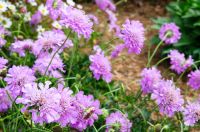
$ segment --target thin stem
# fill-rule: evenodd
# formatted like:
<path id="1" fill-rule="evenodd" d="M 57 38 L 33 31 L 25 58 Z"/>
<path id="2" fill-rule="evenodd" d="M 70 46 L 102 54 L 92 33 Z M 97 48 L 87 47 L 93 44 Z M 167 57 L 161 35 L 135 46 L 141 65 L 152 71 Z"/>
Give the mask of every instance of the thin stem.
<path id="1" fill-rule="evenodd" d="M 146 120 L 141 110 L 140 111 L 140 107 L 139 109 L 136 105 L 133 105 L 134 109 L 135 107 L 141 115 L 146 125 Z"/>
<path id="2" fill-rule="evenodd" d="M 3 49 L 0 49 L 0 52 L 5 59 L 9 59 L 7 55 L 1 50 Z"/>
<path id="3" fill-rule="evenodd" d="M 113 97 L 114 97 L 114 96 L 113 92 L 110 91 L 112 91 L 110 86 L 108 82 L 107 85 L 109 90 L 109 94 L 110 92 Z"/>
<path id="4" fill-rule="evenodd" d="M 115 92 L 120 90 L 122 88 L 118 88 L 118 89 L 113 90 L 104 94 L 105 95 Z"/>
<path id="5" fill-rule="evenodd" d="M 95 131 L 95 132 L 99 132 L 98 131 L 95 126 L 94 124 L 93 127 Z"/>
<path id="6" fill-rule="evenodd" d="M 65 41 L 63 43 L 55 52 L 52 57 L 45 71 L 44 77 L 45 76 L 46 76 L 48 70 L 54 58 L 59 51 L 65 44 L 68 39 L 71 32 L 71 30 L 70 30 Z"/>
<path id="7" fill-rule="evenodd" d="M 127 2 L 127 0 L 122 0 L 118 1 L 115 5 L 117 6 L 124 2 Z"/>
<path id="8" fill-rule="evenodd" d="M 157 62 L 158 63 L 154 66 L 157 66 L 164 61 L 170 58 L 169 56 L 166 57 Z"/>
<path id="9" fill-rule="evenodd" d="M 7 132 L 6 131 L 5 125 L 3 120 L 1 120 L 1 123 L 3 128 L 3 132 Z"/>
<path id="10" fill-rule="evenodd" d="M 148 61 L 147 67 L 149 67 L 153 58 L 155 55 L 160 46 L 162 45 L 165 39 L 169 34 L 170 33 L 166 33 L 164 37 L 164 39 L 162 39 L 156 47 L 153 53 Z"/>

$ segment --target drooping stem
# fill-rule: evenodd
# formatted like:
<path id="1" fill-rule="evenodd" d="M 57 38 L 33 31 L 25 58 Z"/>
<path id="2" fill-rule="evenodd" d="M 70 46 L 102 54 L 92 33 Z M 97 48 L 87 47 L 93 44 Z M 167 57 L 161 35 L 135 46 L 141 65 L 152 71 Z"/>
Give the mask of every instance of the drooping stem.
<path id="1" fill-rule="evenodd" d="M 164 61 L 170 58 L 169 56 L 166 57 L 157 62 L 158 63 L 154 66 L 157 66 Z"/>
<path id="2" fill-rule="evenodd" d="M 156 47 L 153 53 L 148 61 L 147 66 L 148 67 L 150 67 L 151 62 L 156 53 L 159 48 L 163 43 L 165 39 L 166 39 L 169 34 L 170 33 L 166 33 L 164 37 L 159 43 Z"/>
<path id="3" fill-rule="evenodd" d="M 51 59 L 45 71 L 44 76 L 46 76 L 48 70 L 54 58 L 59 51 L 65 44 L 69 37 L 71 33 L 71 30 L 70 30 L 67 36 L 67 37 L 61 46 L 56 50 Z"/>

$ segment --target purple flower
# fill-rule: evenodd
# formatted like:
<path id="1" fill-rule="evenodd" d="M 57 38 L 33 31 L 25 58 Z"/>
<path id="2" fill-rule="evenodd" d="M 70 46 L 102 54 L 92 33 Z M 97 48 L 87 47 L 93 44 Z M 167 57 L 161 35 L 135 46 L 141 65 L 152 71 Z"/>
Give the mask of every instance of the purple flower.
<path id="1" fill-rule="evenodd" d="M 159 34 L 159 38 L 167 44 L 172 44 L 177 43 L 180 38 L 181 38 L 181 34 L 179 30 L 179 27 L 174 23 L 165 23 L 165 25 L 164 23 L 160 29 Z"/>
<path id="2" fill-rule="evenodd" d="M 61 96 L 60 103 L 61 111 L 58 113 L 60 113 L 60 117 L 58 121 L 61 125 L 63 127 L 67 126 L 69 124 L 75 124 L 77 121 L 78 113 L 76 108 L 73 103 L 75 101 L 74 98 L 73 96 L 72 98 L 72 94 L 73 92 L 68 88 L 63 88 L 65 87 L 61 84 L 58 84 L 58 92 L 59 92 Z"/>
<path id="3" fill-rule="evenodd" d="M 109 61 L 104 55 L 103 53 L 98 53 L 98 52 L 94 55 L 90 55 L 89 58 L 91 62 L 90 69 L 93 73 L 95 79 L 97 80 L 101 79 L 99 78 L 102 77 L 104 81 L 105 80 L 107 83 L 111 82 L 112 78 L 111 67 L 111 65 Z"/>
<path id="4" fill-rule="evenodd" d="M 96 3 L 99 8 L 104 11 L 107 9 L 113 11 L 117 10 L 116 9 L 116 6 L 113 4 L 111 0 L 95 0 Z"/>
<path id="5" fill-rule="evenodd" d="M 114 112 L 116 113 L 111 113 L 106 119 L 106 123 L 107 127 L 106 132 L 116 131 L 125 132 L 131 132 L 132 123 L 128 120 L 127 115 L 125 115 L 119 112 Z"/>
<path id="6" fill-rule="evenodd" d="M 73 31 L 77 33 L 80 38 L 80 35 L 82 35 L 86 38 L 88 39 L 93 31 L 92 29 L 93 25 L 93 24 L 90 19 L 85 13 L 84 11 L 68 6 L 69 7 L 67 7 L 63 9 L 62 10 L 60 24 L 67 27 L 67 28 L 71 28 Z"/>
<path id="7" fill-rule="evenodd" d="M 176 113 L 174 112 L 182 111 L 183 109 L 184 100 L 180 92 L 180 89 L 175 87 L 175 86 L 171 80 L 164 81 L 164 80 L 156 84 L 155 89 L 152 94 L 152 99 L 154 99 L 159 107 L 161 113 L 166 115 L 170 117 L 171 117 Z"/>
<path id="8" fill-rule="evenodd" d="M 118 57 L 119 53 L 123 51 L 122 50 L 126 47 L 125 46 L 124 44 L 119 44 L 121 45 L 117 45 L 113 51 L 112 50 L 111 57 L 114 58 Z"/>
<path id="9" fill-rule="evenodd" d="M 8 90 L 4 88 L 0 88 L 0 112 L 4 112 L 8 110 L 12 105 L 12 103 L 10 99 L 9 98 L 7 93 L 10 90 Z M 6 91 L 7 90 L 7 92 Z"/>
<path id="10" fill-rule="evenodd" d="M 42 14 L 39 12 L 41 11 L 37 11 L 36 13 L 32 15 L 30 23 L 32 25 L 36 25 L 40 23 L 42 19 Z"/>
<path id="11" fill-rule="evenodd" d="M 7 87 L 10 91 L 13 97 L 15 98 L 20 95 L 21 95 L 22 90 L 26 84 L 31 83 L 33 83 L 36 79 L 34 75 L 34 74 L 33 70 L 26 66 L 14 66 L 8 70 L 8 73 L 5 79 L 4 79 L 7 83 Z"/>
<path id="12" fill-rule="evenodd" d="M 3 26 L 0 25 L 0 48 L 5 45 L 7 41 L 4 39 L 5 35 L 9 35 L 10 33 L 10 32 L 6 30 Z"/>
<path id="13" fill-rule="evenodd" d="M 141 53 L 141 49 L 143 48 L 145 37 L 144 39 L 144 34 L 145 28 L 144 30 L 143 24 L 138 21 L 134 21 L 126 20 L 126 22 L 122 25 L 123 27 L 122 31 L 121 29 L 121 34 L 119 34 L 119 37 L 124 40 L 125 47 L 128 48 L 128 52 L 130 53 L 134 53 L 139 54 Z"/>
<path id="14" fill-rule="evenodd" d="M 99 24 L 98 18 L 94 15 L 92 14 L 88 14 L 88 16 L 95 24 Z"/>
<path id="15" fill-rule="evenodd" d="M 154 67 L 148 69 L 147 68 L 143 69 L 142 73 L 141 74 L 142 77 L 141 82 L 141 88 L 144 94 L 151 93 L 152 93 L 155 88 L 155 85 L 160 82 L 160 81 L 162 78 L 160 71 L 158 70 Z"/>
<path id="16" fill-rule="evenodd" d="M 48 75 L 53 77 L 58 78 L 62 77 L 62 74 L 58 71 L 64 72 L 64 68 L 63 70 L 64 65 L 62 61 L 62 60 L 58 54 L 56 54 L 52 61 L 52 62 L 48 69 L 47 74 Z M 40 55 L 35 62 L 34 66 L 33 67 L 34 70 L 37 71 L 43 75 L 44 75 L 47 68 L 51 60 L 52 56 L 52 54 L 42 54 L 44 55 Z"/>
<path id="17" fill-rule="evenodd" d="M 66 39 L 65 33 L 60 30 L 53 30 L 51 31 L 46 31 L 41 34 L 36 42 L 35 42 L 39 52 L 37 54 L 51 51 L 54 52 L 63 44 Z M 73 45 L 72 41 L 68 39 L 65 44 L 60 51 L 61 53 L 63 49 L 66 48 L 72 47 Z"/>
<path id="18" fill-rule="evenodd" d="M 46 6 L 49 11 L 50 15 L 50 17 L 54 20 L 55 20 L 60 16 L 61 12 L 61 8 L 63 3 L 62 0 L 47 0 L 46 2 Z"/>
<path id="19" fill-rule="evenodd" d="M 11 44 L 10 50 L 13 52 L 17 52 L 19 55 L 24 57 L 26 55 L 26 51 L 30 51 L 32 53 L 37 53 L 38 51 L 37 52 L 38 46 L 37 48 L 35 44 L 32 40 L 28 39 L 27 40 L 19 41 L 17 41 Z"/>
<path id="20" fill-rule="evenodd" d="M 184 119 L 184 124 L 187 126 L 194 126 L 194 124 L 198 122 L 200 119 L 200 102 L 196 101 L 195 102 L 191 102 L 187 104 L 183 111 Z"/>
<path id="21" fill-rule="evenodd" d="M 51 83 L 52 82 L 46 81 L 45 84 L 39 83 L 38 85 L 35 83 L 25 85 L 25 88 L 22 89 L 23 95 L 22 97 L 17 99 L 16 101 L 18 104 L 20 103 L 24 104 L 24 108 L 22 108 L 22 112 L 28 111 L 28 112 L 32 114 L 32 120 L 36 123 L 44 124 L 42 123 L 46 122 L 44 123 L 49 123 L 54 122 L 60 118 L 59 112 L 60 110 L 60 105 L 59 107 L 61 97 L 56 88 L 51 88 L 49 87 Z"/>
<path id="22" fill-rule="evenodd" d="M 185 56 L 182 52 L 182 54 L 177 51 L 179 50 L 171 50 L 168 56 L 169 58 L 170 56 L 170 61 L 171 65 L 170 69 L 174 70 L 175 71 L 179 74 L 183 72 L 189 67 L 193 64 L 193 60 L 191 56 L 189 56 L 189 57 L 186 61 Z"/>
<path id="23" fill-rule="evenodd" d="M 0 71 L 2 71 L 5 67 L 6 69 L 6 65 L 8 62 L 8 60 L 3 58 L 4 57 L 0 57 Z"/>
<path id="24" fill-rule="evenodd" d="M 195 70 L 197 71 L 193 71 L 188 75 L 189 79 L 187 84 L 191 87 L 196 90 L 200 88 L 200 70 Z"/>
<path id="25" fill-rule="evenodd" d="M 79 129 L 77 130 L 82 131 L 88 127 L 86 126 L 92 126 L 94 123 L 98 118 L 98 116 L 102 114 L 102 112 L 100 108 L 99 109 L 100 105 L 100 102 L 98 100 L 94 100 L 93 96 L 91 95 L 87 95 L 89 96 L 83 95 L 85 94 L 81 91 L 82 92 L 77 93 L 75 97 L 76 101 L 75 99 L 74 105 L 76 106 L 76 110 L 78 111 L 78 115 L 76 123 L 72 123 L 71 126 L 74 128 Z"/>

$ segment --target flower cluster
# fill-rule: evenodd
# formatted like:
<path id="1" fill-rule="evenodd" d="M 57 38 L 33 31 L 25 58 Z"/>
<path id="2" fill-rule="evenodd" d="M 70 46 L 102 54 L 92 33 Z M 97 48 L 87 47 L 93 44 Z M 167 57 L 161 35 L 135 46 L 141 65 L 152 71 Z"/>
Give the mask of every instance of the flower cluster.
<path id="1" fill-rule="evenodd" d="M 169 68 L 175 71 L 179 74 L 183 72 L 189 67 L 193 64 L 193 60 L 191 56 L 190 55 L 188 59 L 185 59 L 185 55 L 178 52 L 178 50 L 171 50 L 168 56 L 170 59 L 171 67 Z"/>
<path id="2" fill-rule="evenodd" d="M 91 95 L 86 96 L 81 92 L 77 93 L 74 97 L 72 94 L 73 92 L 68 88 L 64 88 L 61 83 L 58 85 L 58 89 L 54 88 L 55 87 L 50 87 L 51 82 L 47 81 L 46 80 L 45 84 L 39 83 L 38 85 L 35 83 L 25 85 L 25 86 L 22 90 L 23 94 L 22 97 L 17 99 L 15 102 L 24 104 L 24 108 L 22 108 L 22 112 L 28 111 L 28 112 L 32 114 L 32 119 L 35 123 L 39 123 L 41 124 L 46 123 L 57 122 L 61 124 L 64 127 L 68 125 L 81 131 L 87 128 L 87 126 L 92 126 L 94 123 L 98 118 L 98 116 L 102 114 L 100 107 L 100 103 L 98 100 L 94 100 L 93 96 Z"/>

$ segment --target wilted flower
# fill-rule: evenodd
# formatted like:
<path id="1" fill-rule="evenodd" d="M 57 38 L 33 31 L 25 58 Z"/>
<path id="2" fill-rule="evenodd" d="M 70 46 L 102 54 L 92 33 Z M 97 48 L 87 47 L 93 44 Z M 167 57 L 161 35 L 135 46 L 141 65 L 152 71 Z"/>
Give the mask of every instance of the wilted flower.
<path id="1" fill-rule="evenodd" d="M 12 43 L 10 48 L 12 52 L 16 52 L 21 56 L 25 56 L 26 55 L 26 51 L 30 51 L 31 53 L 35 53 L 40 52 L 38 50 L 38 46 L 37 48 L 35 44 L 32 40 L 28 39 L 26 40 L 21 41 L 17 41 L 13 43 Z"/>
<path id="2" fill-rule="evenodd" d="M 132 123 L 128 120 L 127 115 L 125 115 L 119 112 L 114 112 L 116 113 L 111 113 L 106 119 L 106 123 L 107 127 L 106 132 L 116 131 L 125 132 L 131 132 Z"/>
<path id="3" fill-rule="evenodd" d="M 177 51 L 179 50 L 171 50 L 169 55 L 168 56 L 170 57 L 170 61 L 171 65 L 170 69 L 174 70 L 179 74 L 183 72 L 189 67 L 193 64 L 193 60 L 191 56 L 189 56 L 189 57 L 186 61 L 185 56 L 182 52 L 182 54 Z"/>
<path id="4" fill-rule="evenodd" d="M 77 109 L 76 108 L 73 103 L 75 100 L 73 96 L 72 98 L 72 94 L 73 92 L 68 88 L 63 88 L 65 87 L 61 84 L 58 84 L 58 92 L 59 92 L 61 96 L 60 103 L 61 111 L 58 113 L 60 113 L 60 117 L 58 121 L 61 125 L 63 127 L 67 126 L 68 124 L 72 124 L 76 123 L 78 115 Z"/>
<path id="5" fill-rule="evenodd" d="M 184 109 L 183 113 L 184 117 L 184 124 L 187 126 L 194 126 L 194 124 L 198 122 L 200 119 L 200 102 L 198 101 L 194 102 L 189 102 Z"/>
<path id="6" fill-rule="evenodd" d="M 172 44 L 177 43 L 180 38 L 181 38 L 181 34 L 179 30 L 179 27 L 174 23 L 165 23 L 165 25 L 164 23 L 160 29 L 159 34 L 159 38 L 167 44 Z"/>
<path id="7" fill-rule="evenodd" d="M 200 70 L 195 70 L 197 71 L 193 71 L 188 75 L 189 79 L 187 84 L 194 89 L 196 89 L 196 90 L 200 88 Z"/>
<path id="8" fill-rule="evenodd" d="M 4 112 L 8 110 L 12 105 L 12 102 L 9 98 L 8 93 L 9 95 L 9 90 L 5 89 L 7 88 L 0 88 L 0 112 Z M 7 92 L 5 91 L 7 90 Z"/>
<path id="9" fill-rule="evenodd" d="M 45 74 L 53 77 L 58 78 L 62 77 L 62 74 L 58 71 L 64 72 L 64 68 L 63 70 L 64 65 L 61 59 L 58 54 L 56 54 L 52 61 L 52 62 L 49 67 L 47 71 L 47 74 Z M 44 75 L 47 68 L 51 60 L 52 56 L 52 54 L 43 54 L 39 56 L 35 62 L 34 66 L 33 67 L 34 70 L 37 71 L 43 75 Z"/>
<path id="10" fill-rule="evenodd" d="M 67 7 L 63 9 L 62 10 L 60 24 L 61 22 L 61 25 L 68 27 L 66 28 L 71 28 L 72 30 L 78 34 L 78 36 L 82 35 L 86 38 L 88 39 L 93 31 L 92 29 L 93 25 L 93 24 L 90 19 L 85 13 L 84 11 L 68 6 L 69 7 Z"/>
<path id="11" fill-rule="evenodd" d="M 100 102 L 98 100 L 94 100 L 94 97 L 91 95 L 86 96 L 82 91 L 76 94 L 74 104 L 78 113 L 77 121 L 76 122 L 71 124 L 72 127 L 77 129 L 81 131 L 82 131 L 88 127 L 88 126 L 92 126 L 94 123 L 98 118 L 98 116 L 102 114 L 102 112 L 100 108 Z"/>
<path id="12" fill-rule="evenodd" d="M 121 34 L 119 34 L 119 37 L 124 40 L 125 47 L 128 48 L 128 52 L 131 53 L 135 52 L 133 53 L 139 54 L 141 53 L 141 49 L 143 48 L 145 37 L 144 39 L 144 34 L 145 28 L 144 30 L 143 24 L 138 21 L 134 21 L 126 20 L 126 21 L 123 25 L 122 24 L 123 28 L 121 32 Z"/>
<path id="13" fill-rule="evenodd" d="M 155 89 L 152 94 L 152 99 L 154 99 L 159 107 L 161 113 L 166 115 L 170 117 L 172 117 L 175 113 L 176 112 L 182 111 L 183 109 L 184 100 L 180 92 L 180 89 L 176 87 L 172 81 L 170 80 L 165 81 L 163 80 L 156 84 Z"/>
<path id="14" fill-rule="evenodd" d="M 102 77 L 104 81 L 105 80 L 107 82 L 111 82 L 112 78 L 111 67 L 111 65 L 109 61 L 104 55 L 103 53 L 98 53 L 98 52 L 94 55 L 90 55 L 89 58 L 91 62 L 90 69 L 93 73 L 95 79 L 97 80 L 101 79 L 99 78 Z"/>
<path id="15" fill-rule="evenodd" d="M 5 79 L 4 79 L 7 83 L 7 87 L 10 91 L 14 98 L 15 98 L 20 95 L 21 95 L 22 89 L 24 88 L 25 84 L 32 83 L 37 79 L 35 78 L 33 70 L 26 66 L 14 66 L 8 70 L 8 73 Z"/>
<path id="16" fill-rule="evenodd" d="M 50 17 L 54 20 L 55 20 L 60 16 L 61 12 L 61 8 L 63 3 L 62 0 L 47 0 L 46 2 L 46 6 L 49 11 L 50 15 Z"/>
<path id="17" fill-rule="evenodd" d="M 16 101 L 18 104 L 20 103 L 24 104 L 24 108 L 22 108 L 22 112 L 28 111 L 28 112 L 32 114 L 32 120 L 36 123 L 44 124 L 42 123 L 46 122 L 44 123 L 49 123 L 54 122 L 60 118 L 59 112 L 60 110 L 60 105 L 59 107 L 61 96 L 55 88 L 53 88 L 49 87 L 51 83 L 52 82 L 46 81 L 45 84 L 40 83 L 37 85 L 36 83 L 24 85 L 26 86 L 22 89 L 23 95 L 22 97 L 17 99 Z"/>
<path id="18" fill-rule="evenodd" d="M 6 69 L 6 65 L 8 62 L 8 60 L 3 58 L 4 57 L 0 57 L 0 71 L 2 71 L 5 67 Z"/>
<path id="19" fill-rule="evenodd" d="M 162 78 L 160 71 L 158 70 L 154 67 L 150 68 L 149 69 L 147 68 L 143 69 L 142 73 L 141 74 L 142 77 L 141 82 L 141 88 L 144 94 L 151 93 L 152 93 L 155 88 L 155 86 Z"/>
<path id="20" fill-rule="evenodd" d="M 96 3 L 99 8 L 104 11 L 107 9 L 113 11 L 117 10 L 116 9 L 116 7 L 111 0 L 95 0 Z"/>
<path id="21" fill-rule="evenodd" d="M 109 29 L 110 31 L 114 30 L 118 36 L 119 32 L 120 34 L 120 28 L 117 24 L 117 18 L 115 14 L 111 11 L 110 10 L 106 10 L 107 15 L 108 13 L 109 21 Z"/>

